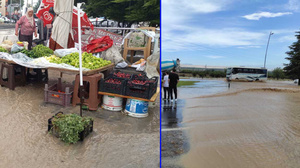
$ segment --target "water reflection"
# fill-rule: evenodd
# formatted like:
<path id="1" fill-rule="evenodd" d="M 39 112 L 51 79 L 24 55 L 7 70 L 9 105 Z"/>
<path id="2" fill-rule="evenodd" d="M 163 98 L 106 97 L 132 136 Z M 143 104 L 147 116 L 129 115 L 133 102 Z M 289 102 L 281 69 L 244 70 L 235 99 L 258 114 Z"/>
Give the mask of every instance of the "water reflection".
<path id="1" fill-rule="evenodd" d="M 180 126 L 180 124 L 182 121 L 182 110 L 184 106 L 184 100 L 180 99 L 179 98 L 177 102 L 173 102 L 166 100 L 165 99 L 162 103 L 162 128 L 174 128 Z"/>

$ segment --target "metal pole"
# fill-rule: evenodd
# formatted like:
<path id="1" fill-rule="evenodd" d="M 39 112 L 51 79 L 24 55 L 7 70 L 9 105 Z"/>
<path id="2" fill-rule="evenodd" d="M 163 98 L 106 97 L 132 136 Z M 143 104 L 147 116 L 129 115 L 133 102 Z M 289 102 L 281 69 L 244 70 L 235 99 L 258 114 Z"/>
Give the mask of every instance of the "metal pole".
<path id="1" fill-rule="evenodd" d="M 269 36 L 266 49 L 265 56 L 264 64 L 264 68 L 266 68 L 266 61 L 268 49 L 270 39 L 271 35 L 275 34 L 271 32 L 273 31 L 271 31 L 269 35 Z"/>
<path id="2" fill-rule="evenodd" d="M 80 9 L 81 3 L 77 3 L 78 17 L 77 16 L 78 22 L 78 36 L 79 52 L 79 62 L 80 78 L 80 85 L 79 89 L 80 93 L 79 92 L 81 102 L 80 105 L 80 115 L 82 118 L 82 113 L 83 97 L 83 90 L 84 92 L 83 82 L 82 65 L 82 55 L 81 51 L 82 53 L 81 42 L 81 26 Z"/>

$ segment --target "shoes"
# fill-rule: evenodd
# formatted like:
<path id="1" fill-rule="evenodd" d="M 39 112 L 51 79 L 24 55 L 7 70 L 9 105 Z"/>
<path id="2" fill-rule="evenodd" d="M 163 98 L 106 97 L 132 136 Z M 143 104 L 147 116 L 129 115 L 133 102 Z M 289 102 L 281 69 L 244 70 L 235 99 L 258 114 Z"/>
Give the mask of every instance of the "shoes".
<path id="1" fill-rule="evenodd" d="M 175 102 L 177 102 L 177 99 L 175 99 Z"/>
<path id="2" fill-rule="evenodd" d="M 173 102 L 172 98 L 170 101 Z"/>

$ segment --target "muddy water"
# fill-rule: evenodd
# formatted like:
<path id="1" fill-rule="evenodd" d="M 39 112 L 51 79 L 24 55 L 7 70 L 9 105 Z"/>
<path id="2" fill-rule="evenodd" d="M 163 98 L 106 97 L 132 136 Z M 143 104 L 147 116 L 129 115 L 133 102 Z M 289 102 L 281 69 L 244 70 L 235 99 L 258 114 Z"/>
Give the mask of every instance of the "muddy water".
<path id="1" fill-rule="evenodd" d="M 183 113 L 183 123 L 189 138 L 190 149 L 187 153 L 181 156 L 180 163 L 183 167 L 196 168 L 200 167 L 207 168 L 250 168 L 254 167 L 275 168 L 298 168 L 300 164 L 300 88 L 289 81 L 285 82 L 269 81 L 265 83 L 232 82 L 229 90 L 224 93 L 200 96 L 196 98 L 186 100 L 186 107 Z"/>
<path id="2" fill-rule="evenodd" d="M 73 107 L 63 108 L 59 105 L 47 104 L 43 103 L 43 84 L 30 84 L 24 87 L 17 87 L 15 92 L 0 86 L 0 116 L 1 120 L 0 125 L 0 167 L 23 167 L 27 168 L 44 167 L 82 167 L 86 168 L 95 167 L 159 167 L 159 106 L 149 109 L 149 116 L 143 119 L 139 119 L 125 116 L 117 112 L 112 112 L 101 110 L 94 112 L 84 112 L 84 116 L 90 116 L 94 118 L 94 131 L 85 140 L 74 145 L 66 145 L 57 138 L 47 133 L 47 119 L 59 111 L 66 113 L 79 113 L 79 107 Z M 66 75 L 67 81 L 71 82 L 75 77 Z M 51 73 L 50 76 L 54 80 L 59 73 Z"/>

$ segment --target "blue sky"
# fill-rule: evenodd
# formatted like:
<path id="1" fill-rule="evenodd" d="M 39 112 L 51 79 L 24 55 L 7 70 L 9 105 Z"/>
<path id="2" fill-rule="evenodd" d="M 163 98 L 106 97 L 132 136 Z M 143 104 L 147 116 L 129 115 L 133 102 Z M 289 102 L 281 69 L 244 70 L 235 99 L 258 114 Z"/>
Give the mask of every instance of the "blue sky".
<path id="1" fill-rule="evenodd" d="M 289 50 L 288 46 L 296 41 L 295 31 L 300 31 L 300 0 L 162 0 L 162 60 L 173 59 L 179 58 L 182 64 L 186 64 L 216 66 L 246 66 L 263 67 L 265 52 L 270 31 L 274 32 L 270 40 L 266 68 L 273 69 L 277 67 L 283 67 L 283 63 L 288 63 L 285 52 Z"/>

